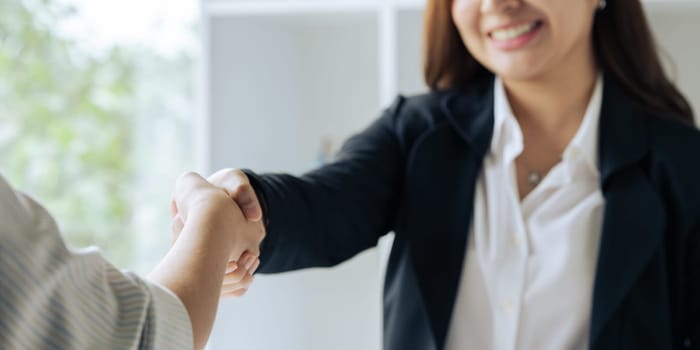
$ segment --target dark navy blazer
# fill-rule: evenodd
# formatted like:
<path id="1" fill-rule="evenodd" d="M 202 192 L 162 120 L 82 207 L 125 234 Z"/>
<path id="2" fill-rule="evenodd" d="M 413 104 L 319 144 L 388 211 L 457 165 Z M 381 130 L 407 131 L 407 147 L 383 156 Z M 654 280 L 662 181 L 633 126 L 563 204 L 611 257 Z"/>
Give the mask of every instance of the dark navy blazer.
<path id="1" fill-rule="evenodd" d="M 263 241 L 260 272 L 271 273 L 338 264 L 373 246 L 382 235 L 395 232 L 384 288 L 384 346 L 385 350 L 443 349 L 458 289 L 472 215 L 476 182 L 493 132 L 493 82 L 471 90 L 435 92 L 410 98 L 401 97 L 372 125 L 346 142 L 335 162 L 300 177 L 281 174 L 258 175 L 246 170 L 261 200 L 267 227 L 267 238 Z M 590 332 L 590 349 L 700 349 L 700 133 L 693 127 L 653 113 L 638 106 L 613 81 L 605 80 L 599 134 L 599 167 L 605 203 L 600 249 L 595 275 Z"/>

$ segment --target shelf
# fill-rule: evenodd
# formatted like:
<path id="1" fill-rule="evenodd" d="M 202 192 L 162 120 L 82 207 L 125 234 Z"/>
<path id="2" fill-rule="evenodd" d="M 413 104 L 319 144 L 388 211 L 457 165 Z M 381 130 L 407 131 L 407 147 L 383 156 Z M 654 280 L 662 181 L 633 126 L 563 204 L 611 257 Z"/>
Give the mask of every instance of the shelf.
<path id="1" fill-rule="evenodd" d="M 289 0 L 285 1 L 275 0 L 209 0 L 203 2 L 204 13 L 210 16 L 236 16 L 240 15 L 301 14 L 374 11 L 387 6 L 399 10 L 423 10 L 427 0 L 357 0 L 353 1 L 343 0 Z M 686 9 L 690 6 L 700 8 L 700 0 L 642 0 L 645 6 L 655 9 L 662 8 L 672 10 L 681 8 Z"/>
<path id="2" fill-rule="evenodd" d="M 261 0 L 251 1 L 214 0 L 203 3 L 204 12 L 210 16 L 274 15 L 313 14 L 359 12 L 375 11 L 380 7 L 377 1 L 358 0 L 354 1 L 335 1 L 331 0 L 319 1 L 265 1 Z"/>
<path id="3" fill-rule="evenodd" d="M 249 0 L 238 1 L 234 0 L 210 0 L 203 3 L 204 12 L 210 16 L 266 15 L 275 14 L 287 15 L 288 14 L 310 14 L 344 12 L 352 12 L 375 11 L 383 8 L 388 7 L 400 10 L 407 9 L 421 10 L 425 5 L 425 0 L 358 0 L 354 1 L 340 0 L 301 0 L 297 1 L 291 0 L 286 1 L 272 0 L 257 0 L 253 1 Z"/>
<path id="4" fill-rule="evenodd" d="M 394 7 L 400 10 L 421 10 L 425 7 L 426 1 L 424 0 L 390 0 L 393 7 Z"/>

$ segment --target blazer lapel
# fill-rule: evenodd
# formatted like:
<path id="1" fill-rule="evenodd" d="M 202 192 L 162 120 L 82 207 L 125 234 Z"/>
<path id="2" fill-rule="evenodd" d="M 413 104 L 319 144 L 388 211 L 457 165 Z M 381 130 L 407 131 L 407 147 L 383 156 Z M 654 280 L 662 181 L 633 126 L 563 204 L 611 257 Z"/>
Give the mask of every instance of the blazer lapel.
<path id="1" fill-rule="evenodd" d="M 474 91 L 453 91 L 443 96 L 440 107 L 449 124 L 437 127 L 421 141 L 420 150 L 428 154 L 413 157 L 423 161 L 411 170 L 419 175 L 413 178 L 429 179 L 431 186 L 408 186 L 420 190 L 411 194 L 422 203 L 416 203 L 418 210 L 411 211 L 438 220 L 427 220 L 424 227 L 413 226 L 412 230 L 423 234 L 434 233 L 417 239 L 420 249 L 412 252 L 412 260 L 418 285 L 425 304 L 437 350 L 444 347 L 461 277 L 467 239 L 472 218 L 475 184 L 480 171 L 483 158 L 489 148 L 493 127 L 493 89 L 490 85 Z"/>
<path id="2" fill-rule="evenodd" d="M 618 308 L 635 281 L 659 246 L 665 225 L 665 215 L 663 201 L 644 173 L 640 163 L 648 152 L 648 133 L 645 114 L 632 101 L 625 97 L 613 82 L 606 80 L 601 116 L 599 143 L 601 184 L 606 203 L 594 289 L 590 339 L 593 344 L 608 321 Z M 419 286 L 425 302 L 437 348 L 444 347 L 461 274 L 468 232 L 472 219 L 474 187 L 485 155 L 489 148 L 493 131 L 493 86 L 489 85 L 470 92 L 454 91 L 444 95 L 441 107 L 449 123 L 465 143 L 467 152 L 461 157 L 454 157 L 454 163 L 433 167 L 436 178 L 448 187 L 458 182 L 457 193 L 442 189 L 433 193 L 444 201 L 462 208 L 469 216 L 445 222 L 444 229 L 455 233 L 450 247 L 426 247 L 425 251 L 441 251 L 440 256 L 415 254 L 413 260 Z M 438 131 L 434 138 L 438 145 L 442 135 Z M 448 197 L 457 198 L 459 203 L 444 200 Z M 435 276 L 434 271 L 441 271 L 440 276 Z"/>
<path id="3" fill-rule="evenodd" d="M 662 237 L 665 224 L 665 210 L 662 200 L 644 172 L 641 163 L 648 152 L 648 127 L 645 113 L 621 93 L 620 88 L 610 81 L 606 80 L 600 123 L 599 142 L 601 181 L 602 190 L 606 200 L 599 254 L 597 264 L 594 288 L 590 338 L 593 345 L 603 329 L 619 307 L 632 286 L 658 248 Z"/>

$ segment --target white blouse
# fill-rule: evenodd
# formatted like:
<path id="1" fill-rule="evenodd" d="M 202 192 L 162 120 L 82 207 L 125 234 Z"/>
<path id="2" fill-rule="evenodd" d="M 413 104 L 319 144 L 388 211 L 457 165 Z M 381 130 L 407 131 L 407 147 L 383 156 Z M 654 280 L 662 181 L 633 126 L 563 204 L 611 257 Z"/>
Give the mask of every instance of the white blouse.
<path id="1" fill-rule="evenodd" d="M 598 128 L 602 98 L 602 78 L 599 77 L 579 130 L 564 152 L 562 161 L 553 168 L 536 188 L 521 203 L 516 180 L 515 159 L 523 152 L 523 136 L 517 120 L 512 113 L 502 82 L 497 79 L 495 85 L 494 131 L 490 152 L 486 157 L 476 189 L 473 219 L 462 276 L 447 341 L 446 350 L 471 349 L 487 349 L 510 350 L 520 349 L 553 350 L 587 348 L 594 277 L 600 239 L 604 201 L 599 183 L 600 174 L 597 166 Z"/>

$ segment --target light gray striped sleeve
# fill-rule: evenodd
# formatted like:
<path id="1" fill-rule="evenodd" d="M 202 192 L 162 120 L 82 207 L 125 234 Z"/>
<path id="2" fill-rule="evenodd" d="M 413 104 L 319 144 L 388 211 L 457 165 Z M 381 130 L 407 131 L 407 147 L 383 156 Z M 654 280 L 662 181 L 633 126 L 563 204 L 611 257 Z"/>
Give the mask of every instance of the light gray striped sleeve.
<path id="1" fill-rule="evenodd" d="M 177 297 L 168 290 L 129 272 L 122 272 L 104 260 L 98 250 L 93 248 L 80 251 L 67 250 L 54 221 L 44 208 L 27 196 L 14 192 L 0 175 L 0 349 L 191 349 L 193 345 L 191 326 L 186 310 Z"/>

